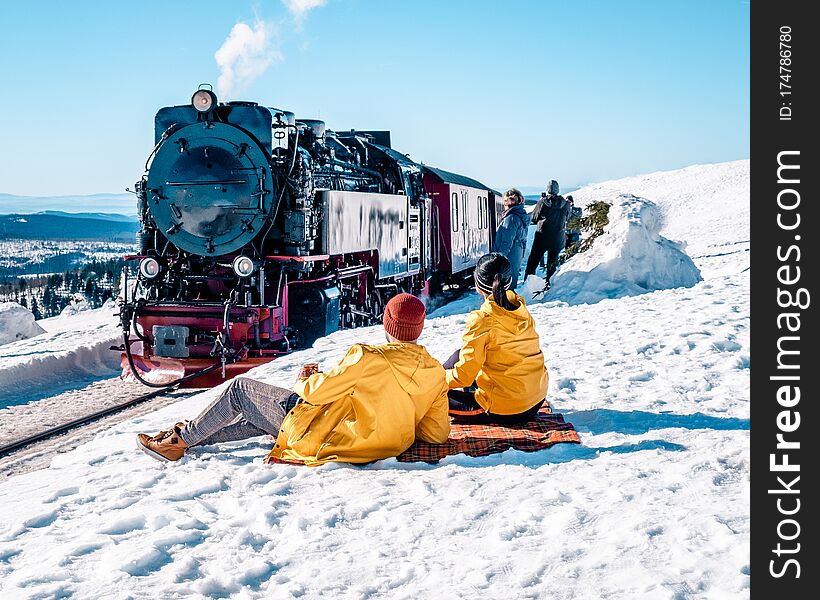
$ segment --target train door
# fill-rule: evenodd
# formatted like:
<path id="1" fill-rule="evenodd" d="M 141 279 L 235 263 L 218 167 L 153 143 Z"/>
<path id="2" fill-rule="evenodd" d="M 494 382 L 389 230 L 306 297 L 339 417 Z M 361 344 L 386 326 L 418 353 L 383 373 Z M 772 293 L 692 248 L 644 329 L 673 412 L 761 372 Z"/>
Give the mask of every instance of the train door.
<path id="1" fill-rule="evenodd" d="M 495 241 L 495 237 L 497 230 L 498 224 L 504 211 L 503 198 L 501 195 L 493 191 L 489 191 L 488 194 L 487 208 L 490 219 L 490 230 L 489 235 L 490 243 L 490 247 L 494 249 Z"/>
<path id="2" fill-rule="evenodd" d="M 450 185 L 450 227 L 452 272 L 456 273 L 464 269 L 464 263 L 467 262 L 465 257 L 466 227 L 466 197 L 465 190 L 460 186 Z"/>

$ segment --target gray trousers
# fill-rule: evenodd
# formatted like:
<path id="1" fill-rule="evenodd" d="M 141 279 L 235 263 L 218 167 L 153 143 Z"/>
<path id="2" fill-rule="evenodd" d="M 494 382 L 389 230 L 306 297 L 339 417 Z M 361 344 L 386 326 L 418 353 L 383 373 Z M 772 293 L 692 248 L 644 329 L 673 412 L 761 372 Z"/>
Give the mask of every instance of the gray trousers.
<path id="1" fill-rule="evenodd" d="M 286 415 L 299 401 L 299 396 L 291 391 L 248 378 L 238 377 L 199 415 L 184 426 L 181 431 L 181 437 L 189 447 L 238 440 L 265 435 L 277 435 Z"/>

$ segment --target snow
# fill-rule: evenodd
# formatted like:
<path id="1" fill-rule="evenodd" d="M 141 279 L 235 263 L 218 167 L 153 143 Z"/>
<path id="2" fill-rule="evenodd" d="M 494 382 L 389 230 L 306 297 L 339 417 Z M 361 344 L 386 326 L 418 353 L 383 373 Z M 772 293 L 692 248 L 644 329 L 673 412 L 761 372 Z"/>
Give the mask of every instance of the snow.
<path id="1" fill-rule="evenodd" d="M 35 322 L 34 315 L 26 308 L 15 302 L 2 302 L 0 305 L 0 345 L 7 344 L 14 341 L 26 339 L 44 333 L 44 329 Z"/>
<path id="2" fill-rule="evenodd" d="M 559 298 L 571 304 L 584 303 L 595 303 L 603 299 L 643 294 L 649 291 L 682 287 L 691 287 L 701 280 L 699 271 L 691 259 L 679 245 L 659 235 L 663 222 L 659 208 L 651 201 L 626 194 L 622 194 L 613 200 L 609 212 L 609 223 L 603 236 L 597 240 L 589 251 L 574 255 L 552 279 L 551 298 Z"/>
<path id="3" fill-rule="evenodd" d="M 87 299 L 83 295 L 77 294 L 71 298 L 69 303 L 64 307 L 59 316 L 62 319 L 74 316 L 81 312 L 87 311 L 91 309 L 91 307 Z"/>
<path id="4" fill-rule="evenodd" d="M 69 318 L 61 316 L 36 321 L 41 333 L 33 337 L 0 346 L 0 419 L 3 415 L 2 408 L 12 404 L 18 404 L 42 396 L 42 387 L 47 390 L 62 391 L 73 384 L 116 374 L 119 370 L 119 353 L 111 351 L 110 346 L 121 344 L 121 331 L 114 315 L 117 307 L 110 301 L 100 308 L 81 312 Z"/>
<path id="5" fill-rule="evenodd" d="M 572 194 L 585 202 L 634 195 L 643 222 L 645 207 L 655 205 L 665 224 L 658 231 L 646 222 L 641 226 L 662 254 L 673 249 L 650 232 L 684 244 L 703 280 L 669 288 L 694 272 L 681 254 L 674 254 L 680 269 L 658 290 L 589 302 L 573 302 L 557 288 L 531 306 L 550 371 L 550 403 L 580 430 L 582 445 L 561 445 L 535 453 L 512 451 L 484 458 L 449 457 L 436 465 L 398 463 L 394 458 L 363 466 L 329 464 L 316 468 L 261 464 L 271 442 L 263 438 L 196 449 L 176 464 L 160 464 L 134 449 L 135 433 L 155 431 L 196 414 L 221 390 L 210 390 L 150 414 L 119 423 L 73 451 L 57 455 L 47 469 L 16 476 L 0 484 L 0 500 L 7 515 L 0 526 L 0 595 L 6 597 L 97 597 L 106 589 L 111 597 L 364 598 L 746 598 L 749 594 L 749 379 L 748 160 L 594 184 Z M 350 343 L 384 341 L 379 327 L 338 332 L 303 350 L 252 371 L 251 376 L 283 386 L 291 386 L 302 363 L 316 361 L 325 369 L 339 360 Z M 458 346 L 468 310 L 479 303 L 473 293 L 430 314 L 421 342 L 442 361 Z M 625 221 L 631 211 L 619 210 L 603 245 L 633 248 Z M 609 255 L 601 249 L 596 264 L 574 272 L 597 274 Z M 52 321 L 63 327 L 90 314 Z"/>

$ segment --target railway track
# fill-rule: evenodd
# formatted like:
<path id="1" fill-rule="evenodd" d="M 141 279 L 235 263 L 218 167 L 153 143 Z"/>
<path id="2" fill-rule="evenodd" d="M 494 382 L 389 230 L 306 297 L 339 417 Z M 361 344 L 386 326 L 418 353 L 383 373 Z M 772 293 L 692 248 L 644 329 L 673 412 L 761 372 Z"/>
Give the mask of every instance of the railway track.
<path id="1" fill-rule="evenodd" d="M 90 440 L 96 434 L 120 422 L 158 409 L 200 391 L 195 389 L 178 391 L 171 387 L 146 392 L 144 387 L 114 378 L 92 383 L 80 389 L 58 394 L 51 398 L 16 407 L 4 412 L 0 428 L 0 480 L 19 474 L 48 466 L 53 456 L 70 450 Z"/>
<path id="2" fill-rule="evenodd" d="M 100 419 L 169 392 L 175 389 L 169 387 L 151 392 L 124 402 L 72 420 L 46 430 L 0 446 L 0 458 L 22 448 L 68 431 L 74 428 Z"/>

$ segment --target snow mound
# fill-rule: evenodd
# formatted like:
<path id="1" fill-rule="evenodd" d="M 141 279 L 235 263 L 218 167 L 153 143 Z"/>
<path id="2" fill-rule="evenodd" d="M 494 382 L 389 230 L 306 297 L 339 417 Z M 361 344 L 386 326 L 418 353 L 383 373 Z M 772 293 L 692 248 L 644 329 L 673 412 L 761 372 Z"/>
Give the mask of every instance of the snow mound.
<path id="1" fill-rule="evenodd" d="M 27 339 L 45 333 L 45 330 L 36 323 L 33 314 L 26 308 L 15 302 L 5 302 L 0 304 L 0 345 L 20 340 Z"/>
<path id="2" fill-rule="evenodd" d="M 24 403 L 43 391 L 70 385 L 77 380 L 85 381 L 90 378 L 111 377 L 119 372 L 119 353 L 109 350 L 111 346 L 121 342 L 121 331 L 114 315 L 115 307 L 114 303 L 108 303 L 101 308 L 84 311 L 69 317 L 60 316 L 38 321 L 36 325 L 41 334 L 29 339 L 20 339 L 0 346 L 0 409 L 8 405 Z"/>
<path id="3" fill-rule="evenodd" d="M 628 194 L 620 194 L 609 209 L 609 223 L 603 235 L 594 241 L 591 249 L 570 259 L 554 277 L 550 299 L 559 299 L 571 304 L 591 304 L 603 300 L 637 295 L 652 291 L 682 287 L 692 287 L 702 279 L 699 270 L 680 244 L 658 235 L 664 224 L 659 207 L 649 200 Z"/>

